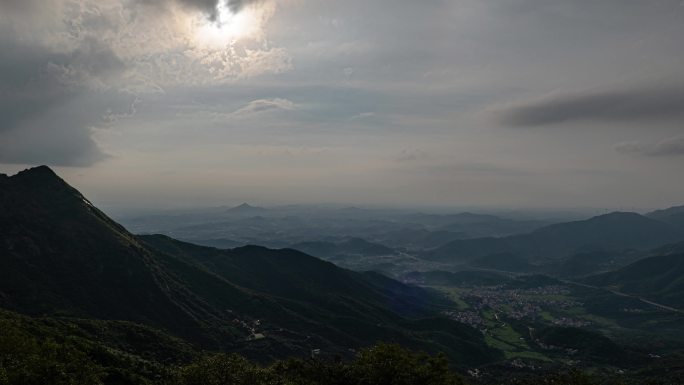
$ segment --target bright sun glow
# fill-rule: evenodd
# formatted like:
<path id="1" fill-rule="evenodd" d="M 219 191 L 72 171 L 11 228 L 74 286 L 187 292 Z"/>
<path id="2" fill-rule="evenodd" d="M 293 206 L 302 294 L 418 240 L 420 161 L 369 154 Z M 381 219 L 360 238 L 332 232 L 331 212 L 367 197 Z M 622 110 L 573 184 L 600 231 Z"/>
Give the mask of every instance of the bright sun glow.
<path id="1" fill-rule="evenodd" d="M 212 20 L 203 19 L 198 22 L 197 31 L 197 39 L 200 44 L 216 47 L 225 46 L 241 39 L 256 35 L 259 30 L 259 24 L 257 12 L 254 8 L 246 8 L 237 13 L 233 13 L 228 6 L 227 0 L 223 0 L 218 3 L 216 19 Z"/>

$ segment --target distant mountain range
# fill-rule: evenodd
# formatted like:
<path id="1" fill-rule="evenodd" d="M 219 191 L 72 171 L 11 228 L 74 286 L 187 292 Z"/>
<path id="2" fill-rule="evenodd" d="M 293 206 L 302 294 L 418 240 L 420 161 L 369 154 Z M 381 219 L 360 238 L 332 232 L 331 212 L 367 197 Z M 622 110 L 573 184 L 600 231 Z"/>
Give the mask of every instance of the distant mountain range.
<path id="1" fill-rule="evenodd" d="M 489 236 L 505 236 L 530 232 L 535 230 L 548 224 L 548 222 L 533 220 L 516 220 L 503 218 L 492 215 L 465 212 L 463 213 L 443 215 L 425 214 L 413 214 L 406 217 L 409 220 L 430 225 L 433 231 L 444 231 L 452 233 L 461 233 L 467 235 L 465 238 L 475 238 Z"/>
<path id="2" fill-rule="evenodd" d="M 290 247 L 320 258 L 329 259 L 341 256 L 354 256 L 371 257 L 396 254 L 394 250 L 386 246 L 370 242 L 360 238 L 351 238 L 337 242 L 328 242 L 324 241 L 296 243 Z"/>
<path id="3" fill-rule="evenodd" d="M 321 348 L 342 354 L 380 340 L 434 352 L 443 350 L 461 364 L 473 364 L 495 360 L 499 354 L 486 346 L 480 333 L 464 325 L 435 315 L 448 301 L 432 292 L 406 285 L 377 274 L 352 272 L 294 250 L 272 250 L 261 247 L 245 247 L 233 250 L 221 250 L 184 243 L 164 236 L 134 236 L 109 218 L 47 167 L 37 167 L 12 176 L 0 175 L 0 307 L 31 315 L 60 315 L 73 317 L 131 321 L 154 326 L 208 348 L 238 351 L 262 359 L 308 353 L 310 348 Z"/>
<path id="4" fill-rule="evenodd" d="M 441 215 L 414 213 L 401 209 L 373 209 L 350 207 L 294 206 L 258 207 L 245 203 L 235 207 L 218 207 L 202 209 L 156 212 L 134 217 L 120 217 L 121 223 L 134 232 L 148 234 L 158 233 L 211 246 L 228 247 L 251 244 L 256 244 L 279 248 L 301 243 L 323 241 L 336 243 L 351 238 L 362 238 L 372 243 L 384 245 L 393 249 L 401 249 L 413 252 L 434 248 L 455 240 L 493 236 L 499 237 L 527 233 L 550 223 L 546 221 L 508 219 L 490 215 L 467 213 Z M 215 240 L 232 240 L 235 244 L 223 242 Z"/>
<path id="5" fill-rule="evenodd" d="M 677 206 L 666 209 L 654 211 L 645 215 L 649 217 L 678 227 L 684 229 L 684 206 Z"/>
<path id="6" fill-rule="evenodd" d="M 639 249 L 645 250 L 665 244 L 684 240 L 684 230 L 667 223 L 634 213 L 616 212 L 585 220 L 551 225 L 539 229 L 527 234 L 496 238 L 492 237 L 454 241 L 425 253 L 426 259 L 454 262 L 466 262 L 475 258 L 504 253 L 533 258 L 561 258 L 584 252 L 612 250 Z"/>

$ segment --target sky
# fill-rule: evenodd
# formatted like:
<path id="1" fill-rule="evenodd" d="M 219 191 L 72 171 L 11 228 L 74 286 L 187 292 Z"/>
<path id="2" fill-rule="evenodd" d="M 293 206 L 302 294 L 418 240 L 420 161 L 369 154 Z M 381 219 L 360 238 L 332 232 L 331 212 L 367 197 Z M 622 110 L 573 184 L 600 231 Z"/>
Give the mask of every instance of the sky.
<path id="1" fill-rule="evenodd" d="M 332 202 L 389 206 L 412 205 L 531 208 L 597 207 L 616 208 L 656 208 L 684 204 L 684 1 L 680 0 L 315 0 L 0 0 L 0 172 L 11 174 L 34 165 L 47 164 L 96 203 L 107 207 L 188 207 L 241 203 L 271 204 Z"/>

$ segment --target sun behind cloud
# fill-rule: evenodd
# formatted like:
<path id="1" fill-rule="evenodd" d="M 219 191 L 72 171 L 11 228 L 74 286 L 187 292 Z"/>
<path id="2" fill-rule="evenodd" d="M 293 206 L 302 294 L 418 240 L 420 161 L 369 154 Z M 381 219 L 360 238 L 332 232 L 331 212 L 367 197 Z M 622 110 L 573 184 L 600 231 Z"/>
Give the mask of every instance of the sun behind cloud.
<path id="1" fill-rule="evenodd" d="M 268 10 L 258 5 L 251 5 L 244 8 L 239 11 L 235 12 L 230 8 L 227 0 L 221 0 L 217 6 L 217 11 L 213 20 L 205 16 L 198 16 L 194 22 L 195 38 L 197 44 L 209 48 L 220 48 L 244 39 L 259 39 L 262 33 L 264 14 Z"/>

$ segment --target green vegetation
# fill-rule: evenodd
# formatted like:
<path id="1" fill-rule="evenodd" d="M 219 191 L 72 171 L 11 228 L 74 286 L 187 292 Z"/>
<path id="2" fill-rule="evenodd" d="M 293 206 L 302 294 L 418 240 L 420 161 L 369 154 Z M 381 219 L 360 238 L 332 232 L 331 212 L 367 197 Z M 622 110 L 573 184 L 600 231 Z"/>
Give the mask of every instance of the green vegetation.
<path id="1" fill-rule="evenodd" d="M 68 339 L 60 343 L 51 338 L 39 339 L 28 334 L 12 323 L 2 319 L 0 323 L 1 334 L 0 332 L 0 384 L 24 385 L 50 383 L 59 385 L 63 384 L 84 385 L 101 383 L 103 372 L 102 368 L 98 366 L 85 354 L 78 348 L 78 342 Z"/>
<path id="2" fill-rule="evenodd" d="M 434 288 L 438 290 L 442 291 L 448 294 L 450 299 L 457 305 L 458 310 L 466 310 L 471 306 L 467 302 L 462 299 L 462 291 L 455 287 L 434 286 Z"/>
<path id="3" fill-rule="evenodd" d="M 87 384 L 147 384 L 168 375 L 173 365 L 191 361 L 199 356 L 198 351 L 186 342 L 146 326 L 128 322 L 63 318 L 33 318 L 6 311 L 0 310 L 0 385 L 64 384 L 74 385 Z"/>
<path id="4" fill-rule="evenodd" d="M 84 331 L 84 325 L 65 320 L 33 319 L 3 311 L 0 323 L 0 385 L 93 385 L 104 384 L 214 385 L 326 385 L 345 384 L 372 385 L 381 384 L 404 385 L 420 384 L 443 385 L 461 385 L 463 380 L 449 369 L 449 363 L 445 355 L 430 356 L 423 353 L 412 353 L 396 345 L 381 344 L 362 350 L 352 359 L 345 362 L 340 358 L 326 359 L 291 359 L 273 362 L 264 367 L 235 354 L 214 353 L 201 355 L 187 348 L 183 343 L 153 331 L 140 331 L 140 326 L 107 321 L 90 321 L 86 327 L 99 329 L 93 334 Z M 117 329 L 125 335 L 124 340 L 109 340 L 117 333 L 111 333 L 111 329 Z M 129 352 L 114 345 L 134 343 Z"/>
<path id="5" fill-rule="evenodd" d="M 443 354 L 433 355 L 412 352 L 397 345 L 380 344 L 361 350 L 349 359 L 324 354 L 315 358 L 292 358 L 260 364 L 236 354 L 196 352 L 180 341 L 137 325 L 112 321 L 90 321 L 42 318 L 34 319 L 2 311 L 0 324 L 0 385 L 304 385 L 504 385 L 635 385 L 639 384 L 668 385 L 681 384 L 681 376 L 684 372 L 681 357 L 674 357 L 628 376 L 604 371 L 583 372 L 578 370 L 567 371 L 552 367 L 531 372 L 527 371 L 516 372 L 499 366 L 483 367 L 475 378 L 463 376 L 452 370 L 453 366 Z M 613 349 L 614 345 L 604 340 L 594 341 L 596 336 L 560 329 L 543 331 L 544 338 L 555 343 Z M 538 359 L 533 355 L 520 354 L 517 358 Z"/>
<path id="6" fill-rule="evenodd" d="M 447 358 L 443 355 L 431 357 L 425 354 L 413 353 L 395 345 L 381 344 L 361 351 L 353 360 L 348 362 L 311 359 L 292 359 L 277 362 L 266 367 L 262 367 L 250 362 L 239 356 L 222 354 L 207 356 L 191 364 L 178 369 L 169 384 L 174 385 L 347 385 L 416 385 L 420 384 L 439 385 L 462 385 L 464 380 L 449 370 Z"/>

